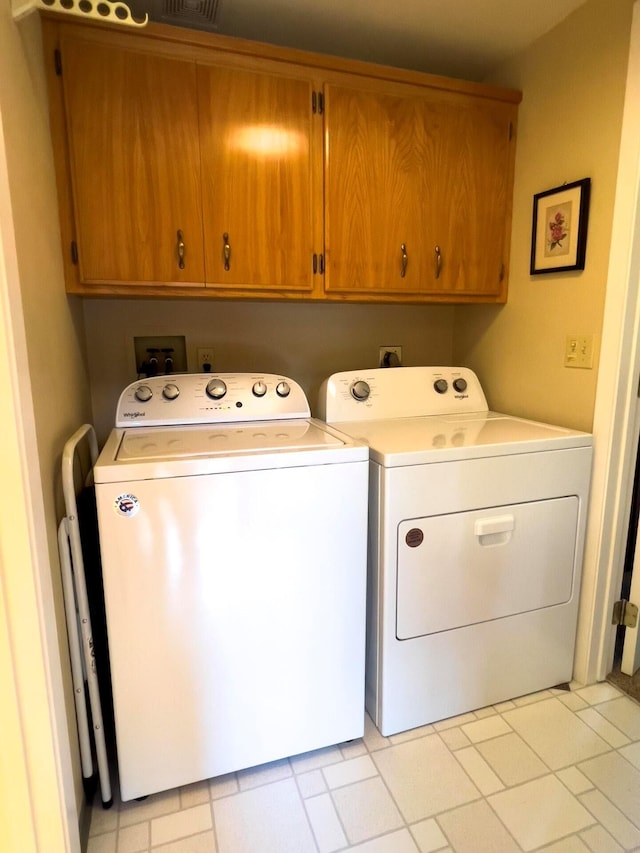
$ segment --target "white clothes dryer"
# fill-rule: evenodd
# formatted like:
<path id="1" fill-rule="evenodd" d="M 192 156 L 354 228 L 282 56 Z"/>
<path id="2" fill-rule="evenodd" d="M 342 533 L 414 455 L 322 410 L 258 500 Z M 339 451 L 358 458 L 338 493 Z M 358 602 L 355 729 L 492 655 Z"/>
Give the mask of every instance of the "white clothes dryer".
<path id="1" fill-rule="evenodd" d="M 481 385 L 472 370 L 451 367 L 411 367 L 334 373 L 320 388 L 319 417 L 370 447 L 370 522 L 366 708 L 384 736 L 570 681 L 572 676 L 578 603 L 592 453 L 592 435 L 489 411 Z"/>
<path id="2" fill-rule="evenodd" d="M 365 623 L 368 448 L 363 444 L 312 418 L 303 389 L 290 378 L 268 374 L 191 374 L 141 380 L 125 388 L 118 403 L 116 425 L 94 467 L 121 794 L 123 801 L 362 736 L 364 724 Z"/>

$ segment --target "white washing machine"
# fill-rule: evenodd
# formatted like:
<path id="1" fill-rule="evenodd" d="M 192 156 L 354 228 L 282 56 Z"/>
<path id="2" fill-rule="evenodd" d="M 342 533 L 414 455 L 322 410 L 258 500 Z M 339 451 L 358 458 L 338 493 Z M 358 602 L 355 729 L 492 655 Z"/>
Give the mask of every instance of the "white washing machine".
<path id="1" fill-rule="evenodd" d="M 120 396 L 115 427 L 94 467 L 121 794 L 125 800 L 359 737 L 363 734 L 364 706 L 368 447 L 311 417 L 303 389 L 289 377 L 261 374 L 191 375 L 147 379 L 129 385 Z"/>
<path id="2" fill-rule="evenodd" d="M 414 367 L 334 373 L 320 388 L 319 417 L 370 446 L 370 526 L 366 708 L 384 736 L 570 681 L 572 675 L 578 602 L 592 452 L 592 435 L 488 411 L 485 396 L 475 374 L 466 368 Z"/>

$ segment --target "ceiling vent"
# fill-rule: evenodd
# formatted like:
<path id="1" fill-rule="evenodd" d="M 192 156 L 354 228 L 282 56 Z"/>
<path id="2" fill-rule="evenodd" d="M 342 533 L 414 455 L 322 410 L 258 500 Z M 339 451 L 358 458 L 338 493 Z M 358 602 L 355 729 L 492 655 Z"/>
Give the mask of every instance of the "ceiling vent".
<path id="1" fill-rule="evenodd" d="M 132 0 L 130 4 L 131 8 L 141 14 L 147 13 L 150 20 L 157 22 L 176 25 L 205 30 L 217 31 L 222 0 Z"/>

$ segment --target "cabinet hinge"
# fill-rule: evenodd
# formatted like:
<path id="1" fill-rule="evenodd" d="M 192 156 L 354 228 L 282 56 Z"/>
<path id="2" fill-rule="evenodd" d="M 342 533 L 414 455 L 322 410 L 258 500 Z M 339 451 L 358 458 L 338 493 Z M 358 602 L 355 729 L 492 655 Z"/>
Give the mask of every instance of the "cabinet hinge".
<path id="1" fill-rule="evenodd" d="M 77 265 L 78 263 L 78 252 L 77 245 L 75 241 L 71 241 L 70 251 L 71 255 L 72 264 Z"/>
<path id="2" fill-rule="evenodd" d="M 56 48 L 54 51 L 54 64 L 55 72 L 57 76 L 62 76 L 62 63 L 61 54 L 60 50 Z"/>
<path id="3" fill-rule="evenodd" d="M 636 628 L 638 617 L 638 607 L 630 602 L 623 599 L 615 602 L 613 606 L 612 621 L 612 625 L 623 625 L 627 627 Z"/>
<path id="4" fill-rule="evenodd" d="M 314 91 L 312 94 L 312 112 L 315 114 L 322 114 L 324 110 L 324 98 L 323 93 Z"/>

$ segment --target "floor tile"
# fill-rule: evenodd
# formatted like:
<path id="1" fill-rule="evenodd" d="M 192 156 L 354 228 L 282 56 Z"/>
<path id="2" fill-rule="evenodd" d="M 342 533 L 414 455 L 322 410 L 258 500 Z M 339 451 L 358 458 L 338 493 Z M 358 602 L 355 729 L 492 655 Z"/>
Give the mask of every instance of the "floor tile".
<path id="1" fill-rule="evenodd" d="M 640 828 L 640 770 L 634 767 L 616 752 L 611 752 L 580 764 L 579 769 L 599 790 L 625 814 L 627 818 Z"/>
<path id="2" fill-rule="evenodd" d="M 567 789 L 552 774 L 488 797 L 488 801 L 512 835 L 525 851 L 530 851 L 586 828 L 595 823 L 595 819 Z"/>
<path id="3" fill-rule="evenodd" d="M 312 770 L 297 776 L 296 779 L 300 792 L 303 798 L 314 796 L 323 793 L 327 790 L 326 782 L 321 770 Z"/>
<path id="4" fill-rule="evenodd" d="M 610 750 L 610 746 L 555 697 L 532 705 L 505 712 L 504 717 L 511 726 L 550 768 L 556 770 Z"/>
<path id="5" fill-rule="evenodd" d="M 595 826 L 581 833 L 581 837 L 591 852 L 595 853 L 623 853 L 623 849 L 602 826 Z"/>
<path id="6" fill-rule="evenodd" d="M 117 849 L 117 834 L 114 830 L 103 834 L 92 836 L 88 839 L 87 849 L 87 853 L 116 853 Z"/>
<path id="7" fill-rule="evenodd" d="M 210 804 L 202 804 L 167 815 L 151 819 L 151 840 L 152 846 L 167 843 L 186 836 L 204 832 L 212 828 L 212 817 Z"/>
<path id="8" fill-rule="evenodd" d="M 612 747 L 618 748 L 628 744 L 629 740 L 623 732 L 602 716 L 596 708 L 589 708 L 577 712 L 577 716 L 588 725 L 596 732 Z"/>
<path id="9" fill-rule="evenodd" d="M 218 853 L 318 853 L 309 825 L 303 804 L 294 779 L 287 779 L 214 801 L 213 806 L 215 824 L 218 841 Z"/>
<path id="10" fill-rule="evenodd" d="M 587 702 L 576 693 L 568 693 L 561 695 L 557 695 L 556 698 L 569 709 L 575 711 L 589 707 Z"/>
<path id="11" fill-rule="evenodd" d="M 515 732 L 477 744 L 477 749 L 497 774 L 504 784 L 510 786 L 519 784 L 547 774 L 549 770 L 528 745 Z"/>
<path id="12" fill-rule="evenodd" d="M 456 757 L 473 782 L 484 796 L 503 789 L 504 785 L 475 747 L 470 747 L 456 751 Z"/>
<path id="13" fill-rule="evenodd" d="M 448 846 L 447 840 L 435 819 L 431 818 L 413 824 L 410 828 L 413 836 L 418 846 L 420 853 L 432 853 Z"/>
<path id="14" fill-rule="evenodd" d="M 340 787 L 378 775 L 377 769 L 368 753 L 367 755 L 341 762 L 341 763 L 329 766 L 322 771 L 328 786 L 331 789 Z"/>
<path id="15" fill-rule="evenodd" d="M 173 842 L 153 848 L 152 853 L 217 853 L 216 845 L 213 831 L 208 831 Z"/>
<path id="16" fill-rule="evenodd" d="M 293 757 L 289 760 L 295 774 L 306 772 L 310 770 L 317 769 L 342 761 L 342 756 L 339 746 L 335 745 Z"/>
<path id="17" fill-rule="evenodd" d="M 555 694 L 548 690 L 545 690 L 515 698 L 513 703 L 518 707 L 528 705 L 551 697 Z"/>
<path id="18" fill-rule="evenodd" d="M 347 840 L 341 825 L 332 800 L 330 794 L 323 794 L 305 801 L 305 806 L 320 853 L 332 853 L 347 846 Z"/>
<path id="19" fill-rule="evenodd" d="M 179 811 L 180 807 L 180 800 L 179 789 L 173 790 L 152 795 L 142 801 L 129 801 L 120 805 L 119 827 L 127 826 Z"/>
<path id="20" fill-rule="evenodd" d="M 570 836 L 543 848 L 544 853 L 588 853 L 589 849 L 587 845 L 577 836 Z"/>
<path id="21" fill-rule="evenodd" d="M 519 848 L 503 824 L 485 801 L 478 801 L 460 807 L 439 816 L 438 821 L 456 853 L 494 853 L 498 851 L 502 853 L 519 853 Z"/>
<path id="22" fill-rule="evenodd" d="M 479 797 L 478 789 L 474 786 L 438 736 L 432 735 L 410 743 L 394 746 L 372 755 L 376 764 L 406 820 L 410 823 L 432 816 L 440 812 L 463 804 Z"/>
<path id="23" fill-rule="evenodd" d="M 595 789 L 579 796 L 580 801 L 594 816 L 603 827 L 627 850 L 633 850 L 640 847 L 640 830 L 630 821 L 625 816 L 615 805 L 598 790 Z"/>
<path id="24" fill-rule="evenodd" d="M 393 744 L 397 744 L 423 737 L 428 734 L 432 734 L 435 730 L 434 725 L 425 725 L 390 736 L 389 741 Z"/>
<path id="25" fill-rule="evenodd" d="M 495 715 L 497 712 L 493 706 L 489 706 L 485 708 L 478 709 L 474 712 L 477 719 L 483 719 L 483 718 Z"/>
<path id="26" fill-rule="evenodd" d="M 474 713 L 468 713 L 445 719 L 432 724 L 435 731 L 439 732 L 452 727 L 474 722 L 477 720 Z"/>
<path id="27" fill-rule="evenodd" d="M 350 843 L 355 844 L 402 827 L 403 820 L 387 789 L 381 779 L 377 777 L 335 790 L 332 795 L 337 811 Z"/>
<path id="28" fill-rule="evenodd" d="M 108 809 L 104 809 L 99 805 L 95 805 L 92 809 L 91 813 L 90 828 L 89 835 L 95 835 L 100 834 L 117 829 L 118 825 L 118 810 L 117 805 Z"/>
<path id="29" fill-rule="evenodd" d="M 216 799 L 234 794 L 239 790 L 238 782 L 236 773 L 231 773 L 209 780 L 209 785 L 210 795 L 212 799 Z"/>
<path id="30" fill-rule="evenodd" d="M 340 751 L 343 759 L 347 760 L 356 757 L 369 753 L 362 739 L 357 740 L 340 745 Z"/>
<path id="31" fill-rule="evenodd" d="M 617 698 L 621 696 L 620 691 L 608 682 L 601 682 L 576 690 L 576 694 L 590 705 L 594 705 Z"/>
<path id="32" fill-rule="evenodd" d="M 404 829 L 373 840 L 349 848 L 350 853 L 420 853 L 408 830 Z"/>
<path id="33" fill-rule="evenodd" d="M 387 747 L 390 744 L 390 740 L 382 735 L 371 720 L 368 714 L 365 717 L 365 730 L 363 739 L 367 749 L 371 752 Z"/>
<path id="34" fill-rule="evenodd" d="M 634 741 L 640 740 L 640 704 L 625 696 L 598 705 L 597 711 L 624 733 L 627 737 Z"/>
<path id="35" fill-rule="evenodd" d="M 207 780 L 195 783 L 191 785 L 179 788 L 181 808 L 186 808 L 204 803 L 210 802 L 210 794 L 209 783 Z"/>
<path id="36" fill-rule="evenodd" d="M 140 853 L 140 851 L 147 851 L 150 843 L 150 826 L 148 821 L 143 823 L 122 828 L 118 833 L 117 853 Z"/>
<path id="37" fill-rule="evenodd" d="M 459 727 L 456 727 L 439 732 L 439 736 L 450 750 L 454 751 L 470 745 L 472 743 L 469 739 Z"/>
<path id="38" fill-rule="evenodd" d="M 619 752 L 624 758 L 636 767 L 640 769 L 640 743 L 635 743 L 620 749 Z"/>
<path id="39" fill-rule="evenodd" d="M 577 768 L 573 766 L 557 771 L 555 774 L 571 793 L 576 794 L 582 793 L 593 788 L 593 783 Z"/>
<path id="40" fill-rule="evenodd" d="M 474 743 L 478 743 L 507 733 L 511 731 L 510 727 L 502 716 L 497 715 L 492 717 L 487 718 L 463 725 L 461 728 L 464 734 Z"/>

